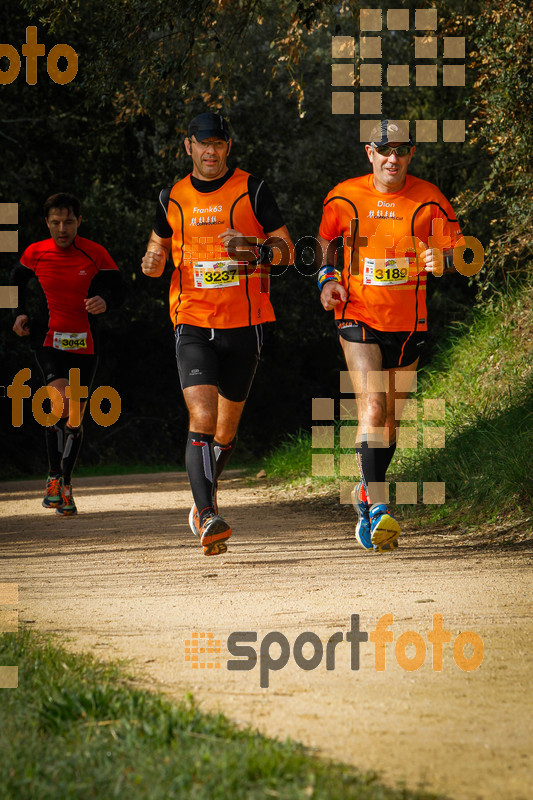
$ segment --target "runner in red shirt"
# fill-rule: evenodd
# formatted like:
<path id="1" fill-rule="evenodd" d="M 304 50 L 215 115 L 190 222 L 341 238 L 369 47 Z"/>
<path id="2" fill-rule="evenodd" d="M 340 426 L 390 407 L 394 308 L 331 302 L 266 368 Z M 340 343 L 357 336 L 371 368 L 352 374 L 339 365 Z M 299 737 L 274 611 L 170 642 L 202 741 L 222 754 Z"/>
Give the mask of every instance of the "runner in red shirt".
<path id="1" fill-rule="evenodd" d="M 176 334 L 176 353 L 181 385 L 189 414 L 189 431 L 185 457 L 194 502 L 188 519 L 192 532 L 200 538 L 206 556 L 226 552 L 232 527 L 219 515 L 216 495 L 217 481 L 235 446 L 238 425 L 257 365 L 263 339 L 262 324 L 275 319 L 269 296 L 269 264 L 291 263 L 292 245 L 288 231 L 272 194 L 263 181 L 238 168 L 229 168 L 226 161 L 232 145 L 228 123 L 218 114 L 205 112 L 191 120 L 184 146 L 193 163 L 192 172 L 172 187 L 161 192 L 155 226 L 142 261 L 143 273 L 153 277 L 161 276 L 170 252 L 174 266 L 169 295 L 171 320 Z"/>
<path id="2" fill-rule="evenodd" d="M 372 169 L 371 174 L 341 182 L 325 198 L 318 239 L 324 255 L 319 277 L 322 305 L 327 310 L 334 310 L 340 341 L 357 398 L 358 416 L 356 451 L 362 481 L 354 487 L 352 498 L 357 514 L 356 537 L 363 548 L 380 551 L 394 550 L 401 529 L 387 508 L 386 472 L 395 452 L 397 428 L 426 337 L 427 326 L 426 295 L 426 272 L 442 275 L 444 267 L 454 270 L 450 262 L 454 245 L 463 243 L 461 232 L 450 204 L 435 185 L 406 174 L 415 150 L 412 140 L 401 141 L 396 123 L 384 120 L 373 131 L 372 140 L 365 147 Z M 340 236 L 344 241 L 344 262 L 342 273 L 336 270 L 336 241 Z"/>
<path id="3" fill-rule="evenodd" d="M 13 329 L 18 336 L 29 336 L 45 384 L 59 390 L 63 404 L 62 416 L 59 422 L 46 428 L 46 442 L 49 464 L 49 473 L 43 503 L 44 507 L 55 508 L 57 513 L 66 516 L 76 514 L 77 510 L 72 491 L 71 476 L 81 445 L 83 433 L 81 422 L 86 403 L 80 403 L 80 422 L 73 422 L 69 412 L 69 401 L 65 394 L 71 368 L 79 368 L 81 385 L 87 386 L 90 393 L 98 361 L 96 317 L 122 302 L 125 292 L 125 285 L 114 261 L 102 246 L 77 235 L 81 220 L 79 200 L 71 194 L 59 193 L 48 198 L 44 205 L 45 221 L 52 237 L 28 246 L 11 275 L 11 282 L 18 287 L 18 301 Z M 31 318 L 26 307 L 26 285 L 34 278 L 38 284 L 38 309 Z"/>

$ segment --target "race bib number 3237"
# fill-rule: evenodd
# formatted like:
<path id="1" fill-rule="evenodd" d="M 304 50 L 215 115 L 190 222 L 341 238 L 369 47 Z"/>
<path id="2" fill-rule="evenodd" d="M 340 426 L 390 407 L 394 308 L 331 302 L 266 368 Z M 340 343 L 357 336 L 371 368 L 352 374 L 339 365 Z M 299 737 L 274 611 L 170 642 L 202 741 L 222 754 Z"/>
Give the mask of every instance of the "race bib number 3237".
<path id="1" fill-rule="evenodd" d="M 219 261 L 209 261 L 199 262 L 194 265 L 194 288 L 205 289 L 226 288 L 239 285 L 239 267 L 245 262 L 226 261 L 223 260 Z"/>

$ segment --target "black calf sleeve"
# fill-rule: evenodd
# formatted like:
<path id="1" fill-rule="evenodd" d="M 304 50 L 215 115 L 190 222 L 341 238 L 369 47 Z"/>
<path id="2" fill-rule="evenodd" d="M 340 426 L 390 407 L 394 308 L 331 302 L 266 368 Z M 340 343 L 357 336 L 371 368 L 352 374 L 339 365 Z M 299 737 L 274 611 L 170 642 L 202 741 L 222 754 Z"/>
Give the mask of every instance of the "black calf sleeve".
<path id="1" fill-rule="evenodd" d="M 65 428 L 65 442 L 61 467 L 62 467 L 63 477 L 65 485 L 71 484 L 72 472 L 74 467 L 81 447 L 83 436 L 83 426 L 73 429 L 66 425 Z"/>
<path id="2" fill-rule="evenodd" d="M 369 497 L 369 503 L 382 502 L 382 496 L 384 492 L 377 490 L 380 496 L 375 501 L 370 495 L 369 488 L 369 484 L 384 484 L 386 479 L 386 473 L 394 454 L 396 447 L 396 441 L 387 447 L 371 447 L 367 441 L 362 441 L 360 446 L 356 447 L 356 455 L 365 491 Z"/>
<path id="3" fill-rule="evenodd" d="M 361 475 L 365 490 L 368 495 L 368 487 L 369 483 L 375 483 L 385 481 L 385 474 L 379 462 L 378 454 L 379 448 L 369 447 L 368 441 L 363 441 L 360 445 L 356 447 L 356 455 Z"/>
<path id="4" fill-rule="evenodd" d="M 62 469 L 61 464 L 65 441 L 65 433 L 66 417 L 59 420 L 56 424 L 45 428 L 45 437 L 49 468 L 49 477 L 60 478 L 62 475 Z"/>
<path id="5" fill-rule="evenodd" d="M 395 441 L 386 448 L 377 448 L 377 456 L 379 464 L 380 469 L 382 469 L 385 475 L 394 455 L 396 448 L 396 441 Z"/>
<path id="6" fill-rule="evenodd" d="M 186 467 L 195 504 L 202 525 L 207 512 L 215 510 L 216 469 L 213 445 L 213 436 L 201 433 L 189 432 L 187 442 L 185 456 Z"/>
<path id="7" fill-rule="evenodd" d="M 233 452 L 237 442 L 237 436 L 235 436 L 233 440 L 228 444 L 224 445 L 214 440 L 213 443 L 216 466 L 216 479 L 220 476 Z"/>

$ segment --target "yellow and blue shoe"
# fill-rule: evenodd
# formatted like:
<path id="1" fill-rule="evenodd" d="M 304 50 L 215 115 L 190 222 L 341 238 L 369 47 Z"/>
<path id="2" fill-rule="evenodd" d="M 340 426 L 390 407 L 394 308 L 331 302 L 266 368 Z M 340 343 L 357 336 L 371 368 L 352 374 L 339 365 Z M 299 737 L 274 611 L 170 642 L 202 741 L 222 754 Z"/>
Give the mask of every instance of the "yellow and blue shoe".
<path id="1" fill-rule="evenodd" d="M 60 478 L 48 476 L 44 497 L 42 501 L 42 506 L 46 508 L 56 508 L 61 505 L 62 501 L 61 490 L 61 483 Z"/>
<path id="2" fill-rule="evenodd" d="M 77 514 L 77 508 L 73 496 L 71 484 L 65 484 L 61 480 L 61 504 L 56 509 L 56 513 L 65 516 L 71 516 Z"/>
<path id="3" fill-rule="evenodd" d="M 363 500 L 361 492 L 363 486 L 362 482 L 358 482 L 352 491 L 351 496 L 353 506 L 358 516 L 358 518 L 355 529 L 355 536 L 360 545 L 365 549 L 372 550 L 373 548 L 370 531 L 370 518 L 369 514 L 370 508 L 369 503 Z"/>
<path id="4" fill-rule="evenodd" d="M 379 552 L 391 551 L 398 547 L 398 537 L 400 533 L 400 527 L 398 523 L 390 514 L 385 504 L 380 504 L 371 508 L 369 513 L 370 521 L 370 537 L 374 551 Z"/>

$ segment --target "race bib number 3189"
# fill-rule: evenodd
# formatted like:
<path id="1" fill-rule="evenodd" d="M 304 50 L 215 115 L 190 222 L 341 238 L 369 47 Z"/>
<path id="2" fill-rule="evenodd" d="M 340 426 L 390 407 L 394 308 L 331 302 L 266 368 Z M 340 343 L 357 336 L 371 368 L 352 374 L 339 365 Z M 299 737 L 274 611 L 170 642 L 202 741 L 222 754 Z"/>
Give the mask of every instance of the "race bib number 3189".
<path id="1" fill-rule="evenodd" d="M 407 283 L 409 275 L 409 262 L 407 258 L 387 259 L 373 259 L 365 258 L 364 269 L 364 284 L 376 286 L 389 286 Z"/>

